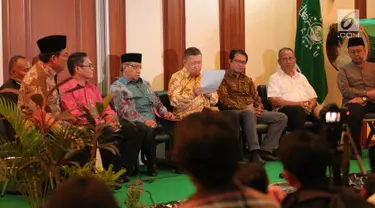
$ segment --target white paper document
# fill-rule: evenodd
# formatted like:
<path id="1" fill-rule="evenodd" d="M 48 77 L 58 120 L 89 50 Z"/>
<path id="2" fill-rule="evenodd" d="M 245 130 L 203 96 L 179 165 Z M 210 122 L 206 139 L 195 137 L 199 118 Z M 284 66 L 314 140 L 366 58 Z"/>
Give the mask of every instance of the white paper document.
<path id="1" fill-rule="evenodd" d="M 212 93 L 216 91 L 220 85 L 223 79 L 225 74 L 225 70 L 217 70 L 207 69 L 203 71 L 203 75 L 201 83 L 201 85 L 203 89 L 204 94 Z"/>

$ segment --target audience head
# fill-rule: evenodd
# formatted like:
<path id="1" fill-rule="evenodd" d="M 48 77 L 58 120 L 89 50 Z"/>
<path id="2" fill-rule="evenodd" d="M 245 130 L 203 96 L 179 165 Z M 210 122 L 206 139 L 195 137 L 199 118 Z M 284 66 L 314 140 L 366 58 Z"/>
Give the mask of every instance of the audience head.
<path id="1" fill-rule="evenodd" d="M 234 137 L 236 129 L 231 120 L 220 112 L 204 111 L 205 112 L 192 114 L 176 124 L 175 135 L 174 158 L 179 166 L 187 173 L 198 188 L 210 190 L 225 186 L 233 183 L 233 177 L 238 165 L 239 151 L 239 147 L 238 143 Z"/>
<path id="2" fill-rule="evenodd" d="M 265 169 L 262 164 L 256 163 L 241 163 L 239 166 L 235 176 L 235 178 L 241 185 L 250 187 L 267 194 L 268 190 L 269 180 Z"/>
<path id="3" fill-rule="evenodd" d="M 190 47 L 186 49 L 184 53 L 184 66 L 190 75 L 190 76 L 195 77 L 199 75 L 200 75 L 202 67 L 202 54 L 200 50 L 198 48 L 194 47 Z"/>
<path id="4" fill-rule="evenodd" d="M 18 56 L 14 56 L 10 59 L 9 66 L 9 72 L 11 77 L 20 81 L 22 81 L 24 77 L 30 68 L 31 66 L 28 60 L 23 56 L 22 56 L 16 55 Z"/>
<path id="5" fill-rule="evenodd" d="M 124 74 L 122 75 L 128 79 L 128 80 L 137 81 L 140 77 L 142 66 L 142 54 L 138 53 L 126 53 L 121 56 L 122 65 L 121 72 Z"/>
<path id="6" fill-rule="evenodd" d="M 364 42 L 362 38 L 360 37 L 353 37 L 349 39 L 348 44 L 348 52 L 350 57 L 355 64 L 360 64 L 363 62 L 366 55 L 366 51 Z"/>
<path id="7" fill-rule="evenodd" d="M 248 60 L 248 56 L 244 50 L 231 50 L 230 54 L 229 55 L 229 67 L 230 69 L 235 71 L 236 72 L 240 72 L 245 73 L 246 64 Z"/>
<path id="8" fill-rule="evenodd" d="M 306 131 L 300 131 L 291 133 L 285 136 L 280 145 L 280 158 L 284 168 L 283 173 L 286 180 L 292 185 L 298 188 L 307 184 L 316 182 L 318 180 L 326 178 L 326 170 L 329 163 L 329 153 L 328 146 L 325 139 Z"/>
<path id="9" fill-rule="evenodd" d="M 84 52 L 77 52 L 70 55 L 67 62 L 69 72 L 71 75 L 81 79 L 88 80 L 94 77 L 94 68 L 92 63 L 88 56 L 88 54 Z"/>
<path id="10" fill-rule="evenodd" d="M 288 74 L 289 73 L 293 72 L 295 69 L 296 59 L 294 53 L 294 52 L 291 48 L 285 47 L 283 48 L 281 48 L 278 53 L 278 62 L 284 72 Z"/>
<path id="11" fill-rule="evenodd" d="M 54 35 L 50 36 L 44 37 L 37 41 L 38 46 L 40 50 L 39 59 L 41 61 L 48 65 L 58 73 L 62 71 L 67 68 L 67 60 L 69 55 L 66 48 L 66 36 L 60 35 Z"/>
<path id="12" fill-rule="evenodd" d="M 117 208 L 119 207 L 112 193 L 112 192 L 104 182 L 98 179 L 91 177 L 72 177 L 57 187 L 52 194 L 47 205 L 47 208 L 104 208 L 102 207 L 111 208 Z"/>

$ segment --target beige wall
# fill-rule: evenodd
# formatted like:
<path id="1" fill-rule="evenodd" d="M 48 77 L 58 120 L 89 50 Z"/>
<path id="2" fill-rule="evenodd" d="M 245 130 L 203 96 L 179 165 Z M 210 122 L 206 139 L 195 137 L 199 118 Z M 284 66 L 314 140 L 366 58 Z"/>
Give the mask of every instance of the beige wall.
<path id="1" fill-rule="evenodd" d="M 330 24 L 337 22 L 337 9 L 354 9 L 354 0 L 343 0 L 337 1 L 325 0 L 321 0 L 321 8 L 323 20 L 324 32 L 325 39 L 327 36 Z M 342 100 L 341 94 L 337 87 L 337 71 L 330 63 L 327 56 L 325 54 L 325 67 L 327 76 L 328 84 L 328 94 L 326 98 L 325 102 L 335 102 L 341 104 L 341 98 Z"/>
<path id="2" fill-rule="evenodd" d="M 249 56 L 249 60 L 246 72 L 248 76 L 252 77 L 257 84 L 267 84 L 269 76 L 274 72 L 277 65 L 277 51 L 282 47 L 289 47 L 294 48 L 294 43 L 296 27 L 296 5 L 295 1 L 285 0 L 264 0 L 260 1 L 256 0 L 245 0 L 245 24 L 246 46 L 246 50 Z M 326 38 L 328 31 L 329 25 L 337 21 L 337 9 L 354 9 L 354 0 L 342 0 L 338 1 L 326 0 L 321 0 L 321 10 L 323 19 L 324 37 Z M 341 95 L 337 88 L 337 71 L 331 65 L 325 55 L 325 67 L 327 74 L 329 92 L 325 102 L 336 102 L 341 103 Z"/>
<path id="3" fill-rule="evenodd" d="M 142 78 L 150 82 L 154 90 L 163 90 L 163 29 L 162 6 L 162 0 L 126 0 L 126 48 L 127 52 L 138 52 L 143 54 L 142 61 Z"/>
<path id="4" fill-rule="evenodd" d="M 367 0 L 367 18 L 375 18 L 375 0 Z"/>
<path id="5" fill-rule="evenodd" d="M 219 0 L 187 0 L 185 4 L 186 8 L 186 47 L 194 46 L 199 48 L 203 55 L 202 62 L 203 60 L 203 69 L 220 69 L 220 39 L 219 16 Z"/>
<path id="6" fill-rule="evenodd" d="M 295 1 L 287 0 L 261 0 L 245 0 L 245 48 L 249 57 L 246 72 L 248 76 L 252 77 L 256 84 L 266 84 L 270 75 L 274 72 L 277 64 L 277 52 L 280 47 L 294 47 L 294 41 L 296 22 L 296 5 Z"/>

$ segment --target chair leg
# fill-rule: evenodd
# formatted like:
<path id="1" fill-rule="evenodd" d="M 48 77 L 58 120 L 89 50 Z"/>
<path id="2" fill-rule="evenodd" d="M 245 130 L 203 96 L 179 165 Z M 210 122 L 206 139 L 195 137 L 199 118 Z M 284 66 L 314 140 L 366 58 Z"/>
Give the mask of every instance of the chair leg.
<path id="1" fill-rule="evenodd" d="M 375 133 L 375 129 L 374 124 L 375 122 L 368 122 L 368 124 L 370 128 L 370 132 L 367 138 L 366 142 L 365 147 L 368 148 L 372 139 L 372 137 L 373 137 Z"/>
<path id="2" fill-rule="evenodd" d="M 263 140 L 262 135 L 262 133 L 258 133 L 258 141 L 259 145 L 261 145 Z"/>
<path id="3" fill-rule="evenodd" d="M 9 182 L 8 178 L 7 181 L 6 179 L 3 185 L 3 187 L 1 193 L 1 197 L 4 197 L 5 196 L 5 192 L 7 188 Z"/>

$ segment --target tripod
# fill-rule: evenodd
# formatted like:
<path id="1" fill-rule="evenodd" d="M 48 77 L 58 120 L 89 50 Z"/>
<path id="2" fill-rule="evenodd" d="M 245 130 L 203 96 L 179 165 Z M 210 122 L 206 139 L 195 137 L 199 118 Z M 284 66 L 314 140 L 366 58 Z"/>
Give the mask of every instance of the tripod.
<path id="1" fill-rule="evenodd" d="M 339 129 L 336 125 L 335 127 L 331 127 L 329 136 L 333 136 L 335 138 L 340 138 L 340 140 L 331 139 L 330 145 L 331 161 L 331 171 L 333 178 L 333 185 L 338 186 L 344 185 L 345 186 L 349 186 L 349 175 L 350 153 L 350 145 L 353 150 L 359 167 L 362 174 L 365 175 L 366 171 L 364 167 L 362 158 L 359 154 L 352 137 L 349 131 L 349 126 L 345 123 L 341 125 Z M 342 145 L 338 145 L 339 142 L 342 142 Z"/>

